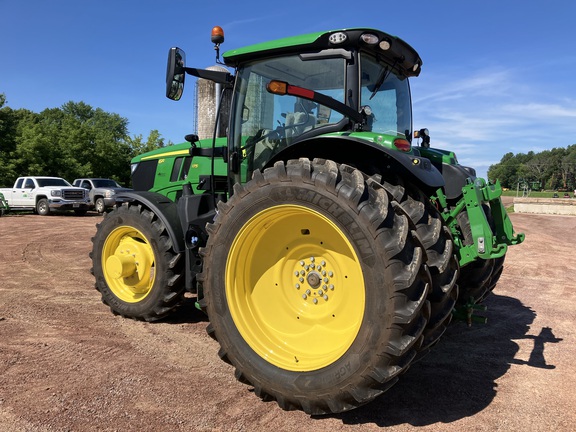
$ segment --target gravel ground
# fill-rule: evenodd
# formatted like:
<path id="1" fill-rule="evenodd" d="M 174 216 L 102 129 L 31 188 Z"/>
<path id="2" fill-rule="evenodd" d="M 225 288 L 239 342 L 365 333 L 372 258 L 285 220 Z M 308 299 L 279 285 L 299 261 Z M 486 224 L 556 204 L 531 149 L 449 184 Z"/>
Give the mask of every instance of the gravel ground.
<path id="1" fill-rule="evenodd" d="M 457 322 L 428 356 L 412 367 L 392 389 L 371 404 L 345 414 L 316 418 L 300 412 L 284 412 L 274 403 L 261 401 L 248 386 L 235 381 L 232 368 L 218 359 L 218 344 L 205 333 L 206 318 L 193 307 L 192 300 L 168 321 L 153 324 L 124 319 L 113 315 L 101 301 L 90 274 L 91 236 L 100 217 L 10 215 L 0 218 L 0 430 L 5 431 L 303 431 L 375 431 L 386 426 L 391 431 L 498 431 L 572 431 L 576 422 L 576 367 L 576 337 L 573 330 L 576 314 L 576 283 L 571 275 L 576 234 L 576 217 L 511 214 L 515 229 L 528 235 L 524 244 L 509 249 L 504 273 L 493 295 L 486 301 L 488 324 L 468 326 Z"/>

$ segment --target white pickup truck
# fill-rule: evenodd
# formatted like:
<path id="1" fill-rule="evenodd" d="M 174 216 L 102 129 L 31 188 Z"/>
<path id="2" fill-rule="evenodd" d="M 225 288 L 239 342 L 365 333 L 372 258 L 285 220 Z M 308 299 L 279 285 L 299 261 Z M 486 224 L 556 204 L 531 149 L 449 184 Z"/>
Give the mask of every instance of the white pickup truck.
<path id="1" fill-rule="evenodd" d="M 48 215 L 53 210 L 73 210 L 78 215 L 83 215 L 89 210 L 90 206 L 88 191 L 82 188 L 73 186 L 63 178 L 55 177 L 33 176 L 27 177 L 19 177 L 12 188 L 4 188 L 0 189 L 0 193 L 2 193 L 10 211 L 15 211 L 30 210 L 35 212 L 40 215 Z"/>

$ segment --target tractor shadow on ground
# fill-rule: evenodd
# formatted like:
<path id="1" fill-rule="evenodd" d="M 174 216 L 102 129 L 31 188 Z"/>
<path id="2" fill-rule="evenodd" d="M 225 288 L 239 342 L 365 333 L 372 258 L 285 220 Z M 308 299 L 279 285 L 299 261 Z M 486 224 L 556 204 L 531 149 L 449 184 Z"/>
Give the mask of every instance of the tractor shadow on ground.
<path id="1" fill-rule="evenodd" d="M 194 324 L 202 322 L 208 323 L 208 317 L 201 311 L 197 309 L 195 304 L 196 300 L 196 297 L 192 297 L 190 298 L 185 298 L 184 302 L 179 306 L 177 310 L 164 319 L 158 322 L 170 324 Z"/>
<path id="2" fill-rule="evenodd" d="M 545 359 L 545 343 L 560 342 L 549 328 L 543 328 L 538 336 L 529 336 L 527 333 L 536 316 L 535 312 L 515 298 L 492 294 L 485 303 L 489 310 L 481 314 L 488 318 L 488 324 L 473 324 L 470 328 L 463 321 L 452 324 L 437 346 L 419 362 L 413 365 L 394 387 L 371 403 L 358 409 L 335 416 L 345 424 L 356 424 L 373 423 L 381 427 L 406 424 L 422 426 L 438 423 L 450 423 L 475 414 L 486 408 L 495 397 L 497 390 L 496 380 L 507 372 L 511 364 L 520 364 L 552 370 L 555 365 L 547 365 Z M 514 340 L 527 338 L 534 340 L 534 348 L 529 361 L 515 360 L 519 347 Z"/>

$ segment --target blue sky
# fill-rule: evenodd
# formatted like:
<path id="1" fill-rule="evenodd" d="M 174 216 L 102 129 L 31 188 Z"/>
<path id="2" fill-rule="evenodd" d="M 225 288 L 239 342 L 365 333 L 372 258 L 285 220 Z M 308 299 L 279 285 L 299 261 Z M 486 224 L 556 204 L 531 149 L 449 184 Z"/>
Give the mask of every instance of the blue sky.
<path id="1" fill-rule="evenodd" d="M 348 27 L 372 27 L 400 36 L 418 51 L 424 62 L 422 74 L 411 81 L 415 130 L 426 126 L 431 132 L 432 146 L 456 151 L 461 163 L 475 167 L 483 178 L 489 165 L 498 162 L 506 152 L 529 152 L 576 144 L 576 3 L 572 0 L 524 1 L 516 0 L 431 0 L 354 2 L 338 0 L 326 1 L 236 1 L 204 2 L 185 0 L 173 2 L 122 0 L 0 0 L 0 93 L 4 93 L 11 108 L 26 108 L 36 112 L 60 106 L 69 101 L 83 102 L 129 119 L 129 134 L 146 136 L 155 128 L 166 139 L 178 144 L 192 129 L 193 107 L 192 80 L 187 80 L 187 88 L 180 102 L 165 99 L 165 75 L 167 51 L 173 45 L 186 50 L 188 66 L 204 68 L 214 64 L 214 51 L 210 42 L 210 30 L 215 25 L 223 26 L 226 35 L 223 51 L 262 41 L 304 33 Z"/>

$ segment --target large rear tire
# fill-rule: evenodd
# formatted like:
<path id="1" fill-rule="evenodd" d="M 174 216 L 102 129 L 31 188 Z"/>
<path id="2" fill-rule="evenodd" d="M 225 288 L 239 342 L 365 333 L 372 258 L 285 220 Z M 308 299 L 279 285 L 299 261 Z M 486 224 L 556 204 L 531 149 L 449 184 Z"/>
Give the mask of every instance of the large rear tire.
<path id="1" fill-rule="evenodd" d="M 176 253 L 164 224 L 152 211 L 138 204 L 125 203 L 104 216 L 103 221 L 97 225 L 96 235 L 92 238 L 93 249 L 90 255 L 93 262 L 92 272 L 96 280 L 96 289 L 101 293 L 103 303 L 109 306 L 114 313 L 125 317 L 149 321 L 155 321 L 168 316 L 183 300 L 184 286 L 181 254 Z"/>
<path id="2" fill-rule="evenodd" d="M 300 159 L 286 164 L 279 162 L 262 174 L 256 170 L 252 180 L 243 186 L 235 185 L 234 194 L 228 203 L 220 203 L 215 221 L 207 226 L 209 238 L 204 250 L 204 271 L 199 277 L 204 294 L 201 304 L 210 319 L 208 331 L 220 344 L 220 356 L 236 368 L 236 378 L 253 386 L 257 395 L 264 399 L 274 399 L 284 409 L 301 409 L 310 414 L 322 414 L 346 411 L 369 402 L 389 388 L 409 366 L 420 348 L 430 310 L 426 298 L 431 285 L 431 277 L 424 263 L 424 252 L 406 214 L 382 185 L 353 168 L 325 160 Z"/>

